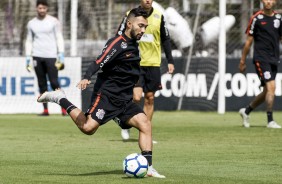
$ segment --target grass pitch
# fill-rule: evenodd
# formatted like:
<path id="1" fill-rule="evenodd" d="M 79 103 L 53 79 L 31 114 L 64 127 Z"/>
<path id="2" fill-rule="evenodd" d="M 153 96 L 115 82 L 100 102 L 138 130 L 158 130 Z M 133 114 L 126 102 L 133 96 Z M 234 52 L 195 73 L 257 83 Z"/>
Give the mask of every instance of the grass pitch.
<path id="1" fill-rule="evenodd" d="M 69 117 L 62 117 L 58 115 L 52 115 L 48 117 L 39 117 L 35 115 L 0 115 L 0 184 L 31 184 L 46 183 L 54 184 L 103 183 L 107 184 L 142 183 L 165 183 L 216 184 L 282 184 L 282 130 L 266 129 L 266 116 L 264 112 L 254 112 L 251 116 L 251 129 L 241 128 L 241 118 L 237 112 L 229 112 L 224 115 L 219 115 L 215 112 L 156 112 L 153 121 L 153 137 L 158 143 L 154 144 L 153 157 L 153 165 L 160 173 L 166 175 L 167 179 L 148 178 L 138 179 L 126 177 L 122 171 L 122 162 L 124 157 L 133 152 L 140 152 L 137 141 L 139 133 L 133 128 L 131 132 L 131 140 L 123 142 L 120 135 L 120 128 L 112 121 L 103 126 L 92 136 L 81 134 Z M 273 117 L 282 124 L 282 112 L 275 112 Z"/>

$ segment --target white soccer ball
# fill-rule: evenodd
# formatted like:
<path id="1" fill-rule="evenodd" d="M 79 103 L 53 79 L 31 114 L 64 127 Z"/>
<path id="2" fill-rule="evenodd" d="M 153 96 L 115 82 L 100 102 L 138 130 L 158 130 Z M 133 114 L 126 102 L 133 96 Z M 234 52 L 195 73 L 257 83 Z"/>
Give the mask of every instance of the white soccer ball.
<path id="1" fill-rule="evenodd" d="M 143 178 L 147 173 L 148 169 L 148 163 L 146 158 L 140 154 L 136 153 L 132 153 L 125 158 L 123 162 L 123 170 L 125 174 L 129 177 Z"/>

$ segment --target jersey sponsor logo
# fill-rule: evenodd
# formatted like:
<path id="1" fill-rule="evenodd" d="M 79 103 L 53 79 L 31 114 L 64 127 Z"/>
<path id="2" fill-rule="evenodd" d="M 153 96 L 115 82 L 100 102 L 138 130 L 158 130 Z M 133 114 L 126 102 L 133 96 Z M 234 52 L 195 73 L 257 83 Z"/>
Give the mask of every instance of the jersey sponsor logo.
<path id="1" fill-rule="evenodd" d="M 122 42 L 121 44 L 121 48 L 125 49 L 126 47 L 127 49 L 127 45 L 128 46 L 126 42 Z"/>
<path id="2" fill-rule="evenodd" d="M 268 23 L 266 22 L 261 22 L 261 25 L 266 25 Z"/>
<path id="3" fill-rule="evenodd" d="M 140 41 L 145 42 L 154 42 L 154 38 L 153 34 L 144 34 L 141 39 Z"/>
<path id="4" fill-rule="evenodd" d="M 108 55 L 106 57 L 100 64 L 100 68 L 102 68 L 104 65 L 105 64 L 109 61 L 116 52 L 118 50 L 114 49 L 113 49 L 111 53 Z"/>
<path id="5" fill-rule="evenodd" d="M 105 114 L 105 111 L 102 109 L 98 109 L 98 111 L 96 113 L 96 117 L 101 120 L 101 118 L 102 120 Z"/>
<path id="6" fill-rule="evenodd" d="M 279 28 L 280 26 L 280 20 L 276 19 L 274 21 L 274 26 L 275 28 Z"/>
<path id="7" fill-rule="evenodd" d="M 267 72 L 264 72 L 264 78 L 266 79 L 270 79 L 271 77 L 271 75 L 269 71 L 265 71 Z"/>

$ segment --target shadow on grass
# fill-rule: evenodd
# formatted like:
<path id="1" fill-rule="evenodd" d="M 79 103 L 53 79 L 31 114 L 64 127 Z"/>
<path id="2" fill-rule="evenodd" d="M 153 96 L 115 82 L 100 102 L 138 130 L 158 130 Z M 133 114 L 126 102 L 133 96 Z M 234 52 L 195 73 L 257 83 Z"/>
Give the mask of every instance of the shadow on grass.
<path id="1" fill-rule="evenodd" d="M 50 175 L 67 176 L 92 176 L 107 175 L 111 174 L 116 175 L 121 175 L 121 178 L 124 179 L 135 179 L 137 178 L 132 178 L 128 177 L 122 172 L 120 171 L 122 170 L 113 170 L 111 171 L 100 171 L 87 173 L 75 174 L 69 174 L 67 173 L 63 174 L 65 173 L 58 174 L 60 173 L 52 174 L 47 174 Z"/>
<path id="2" fill-rule="evenodd" d="M 122 142 L 138 142 L 138 139 L 131 139 L 125 140 L 119 139 L 121 140 L 110 140 L 108 141 L 117 142 L 115 141 Z"/>

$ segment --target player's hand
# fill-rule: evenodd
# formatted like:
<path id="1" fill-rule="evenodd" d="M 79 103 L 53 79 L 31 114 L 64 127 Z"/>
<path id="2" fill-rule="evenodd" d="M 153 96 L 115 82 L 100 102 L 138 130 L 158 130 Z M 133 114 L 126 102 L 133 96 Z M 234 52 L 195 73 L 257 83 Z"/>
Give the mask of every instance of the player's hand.
<path id="1" fill-rule="evenodd" d="M 169 62 L 168 67 L 168 73 L 171 74 L 174 72 L 175 68 L 174 69 L 174 64 L 170 64 Z"/>
<path id="2" fill-rule="evenodd" d="M 59 70 L 63 70 L 65 66 L 64 65 L 64 53 L 59 53 L 58 56 L 57 60 L 55 64 L 55 65 L 58 71 Z"/>
<path id="3" fill-rule="evenodd" d="M 30 63 L 31 61 L 31 56 L 26 56 L 26 68 L 28 72 L 31 72 L 32 71 L 32 67 Z"/>
<path id="4" fill-rule="evenodd" d="M 239 71 L 242 73 L 244 73 L 246 69 L 246 63 L 241 61 L 240 60 L 239 67 Z"/>
<path id="5" fill-rule="evenodd" d="M 87 87 L 91 82 L 91 81 L 87 79 L 84 79 L 80 81 L 77 85 L 78 88 L 82 90 L 86 89 Z"/>

